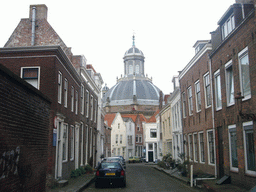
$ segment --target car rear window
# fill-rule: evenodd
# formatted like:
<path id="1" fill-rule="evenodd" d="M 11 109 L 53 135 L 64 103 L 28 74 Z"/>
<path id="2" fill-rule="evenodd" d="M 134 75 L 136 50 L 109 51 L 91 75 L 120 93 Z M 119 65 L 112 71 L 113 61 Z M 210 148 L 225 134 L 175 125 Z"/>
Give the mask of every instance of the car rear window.
<path id="1" fill-rule="evenodd" d="M 120 164 L 115 162 L 102 162 L 101 165 L 102 170 L 103 169 L 108 168 L 121 168 Z"/>

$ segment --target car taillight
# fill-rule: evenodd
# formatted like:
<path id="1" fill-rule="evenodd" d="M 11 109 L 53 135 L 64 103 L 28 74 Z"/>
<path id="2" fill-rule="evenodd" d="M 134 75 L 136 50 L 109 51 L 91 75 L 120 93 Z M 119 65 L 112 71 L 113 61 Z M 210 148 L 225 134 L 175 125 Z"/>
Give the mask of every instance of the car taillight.
<path id="1" fill-rule="evenodd" d="M 100 174 L 98 170 L 96 173 L 96 176 L 100 176 Z"/>
<path id="2" fill-rule="evenodd" d="M 124 170 L 121 170 L 121 176 L 124 176 L 125 174 Z"/>

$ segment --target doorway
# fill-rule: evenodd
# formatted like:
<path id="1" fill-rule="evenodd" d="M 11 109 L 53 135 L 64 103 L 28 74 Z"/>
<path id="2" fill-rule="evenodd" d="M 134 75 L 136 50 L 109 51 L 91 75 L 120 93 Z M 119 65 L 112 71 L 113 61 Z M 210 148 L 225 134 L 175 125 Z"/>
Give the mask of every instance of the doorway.
<path id="1" fill-rule="evenodd" d="M 218 177 L 221 178 L 225 175 L 224 172 L 224 162 L 223 147 L 223 129 L 222 127 L 218 127 L 217 129 L 218 133 L 218 146 L 219 158 L 219 162 L 218 166 L 219 170 L 218 169 L 219 174 L 218 172 Z"/>
<path id="2" fill-rule="evenodd" d="M 153 151 L 148 151 L 148 162 L 153 162 Z"/>

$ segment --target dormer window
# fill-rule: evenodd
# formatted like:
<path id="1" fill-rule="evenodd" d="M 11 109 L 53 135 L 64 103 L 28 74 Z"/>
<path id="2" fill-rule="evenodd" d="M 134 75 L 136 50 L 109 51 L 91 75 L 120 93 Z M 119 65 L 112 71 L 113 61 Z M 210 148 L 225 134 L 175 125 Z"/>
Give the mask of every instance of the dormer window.
<path id="1" fill-rule="evenodd" d="M 235 22 L 234 15 L 232 15 L 226 20 L 225 24 L 224 22 L 221 28 L 222 32 L 222 38 L 223 40 L 234 30 L 235 26 Z"/>

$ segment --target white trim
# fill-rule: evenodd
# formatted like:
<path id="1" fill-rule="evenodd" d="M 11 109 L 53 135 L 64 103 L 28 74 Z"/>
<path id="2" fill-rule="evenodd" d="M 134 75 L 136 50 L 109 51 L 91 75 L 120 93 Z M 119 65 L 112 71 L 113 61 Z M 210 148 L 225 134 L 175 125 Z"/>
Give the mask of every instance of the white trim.
<path id="1" fill-rule="evenodd" d="M 39 91 L 40 89 L 40 66 L 28 66 L 26 67 L 21 67 L 20 77 L 23 79 L 23 69 L 28 68 L 38 68 L 38 72 L 37 87 L 36 87 Z M 30 84 L 29 81 L 28 83 Z M 31 85 L 33 86 L 32 83 Z"/>
<path id="2" fill-rule="evenodd" d="M 215 103 L 216 111 L 218 111 L 222 109 L 222 99 L 221 86 L 221 82 L 220 69 L 218 69 L 214 74 L 214 81 L 215 95 Z M 216 77 L 220 76 L 218 77 L 220 77 L 220 86 L 219 84 L 220 88 L 221 100 L 220 106 L 221 105 L 219 108 L 217 105 L 217 97 L 218 99 L 217 94 L 217 89 L 218 91 L 217 86 Z"/>
<path id="3" fill-rule="evenodd" d="M 208 74 L 209 78 L 209 87 L 211 87 L 211 80 L 209 71 L 207 72 L 203 75 L 204 89 L 204 93 L 205 103 L 205 107 L 206 109 L 211 107 L 212 105 L 212 103 L 211 103 L 208 105 L 207 104 L 207 97 L 206 93 L 207 93 L 206 89 L 206 85 L 205 78 Z M 210 92 L 211 93 L 209 93 L 212 98 L 211 91 L 211 89 L 209 90 Z M 212 99 L 210 99 L 210 103 L 211 102 L 212 102 Z"/>
<path id="4" fill-rule="evenodd" d="M 226 99 L 227 107 L 231 106 L 235 104 L 235 98 L 233 98 L 233 102 L 228 102 L 228 96 L 227 98 L 228 94 L 230 94 L 228 90 L 227 81 L 227 69 L 232 66 L 233 78 L 232 77 L 233 81 L 233 86 L 234 84 L 234 72 L 232 62 L 232 60 L 228 61 L 225 65 L 225 80 L 226 94 Z"/>
<path id="5" fill-rule="evenodd" d="M 189 134 L 188 135 L 188 157 L 190 162 L 193 162 L 193 140 L 192 133 L 191 133 Z M 190 143 L 192 143 L 192 146 L 191 146 L 190 147 Z M 191 135 L 191 140 L 190 138 Z M 192 147 L 192 149 L 190 148 Z M 192 155 L 191 153 L 192 151 Z"/>
<path id="6" fill-rule="evenodd" d="M 244 129 L 247 125 L 248 126 L 252 125 L 253 127 L 253 121 L 248 121 L 250 122 L 244 122 L 243 125 L 243 131 L 244 147 L 244 152 L 245 156 L 244 154 L 245 160 L 244 158 L 245 162 L 245 173 L 252 176 L 256 176 L 256 171 L 254 171 L 248 170 L 247 159 L 247 155 L 246 140 L 246 134 L 245 136 L 246 130 Z M 254 130 L 253 128 L 252 131 Z"/>
<path id="7" fill-rule="evenodd" d="M 194 158 L 194 162 L 198 163 L 198 156 L 199 158 L 198 153 L 198 133 L 196 132 L 194 133 L 193 134 L 193 150 Z M 195 136 L 197 140 L 197 141 L 196 145 L 195 143 Z M 197 154 L 195 154 L 195 150 L 197 147 Z"/>
<path id="8" fill-rule="evenodd" d="M 198 149 L 199 153 L 199 161 L 201 164 L 205 164 L 205 150 L 204 145 L 205 147 L 204 133 L 205 132 L 202 131 L 198 132 L 198 147 L 199 151 Z M 200 161 L 202 160 L 201 151 L 201 146 L 200 142 L 201 144 L 200 140 L 201 142 L 200 138 L 200 134 L 204 135 L 203 136 L 203 143 L 204 143 L 203 147 L 204 157 L 204 161 Z"/>
<path id="9" fill-rule="evenodd" d="M 196 112 L 200 112 L 202 110 L 200 109 L 198 109 L 198 105 L 197 92 L 197 84 L 199 84 L 199 90 L 200 88 L 199 94 L 200 92 L 200 96 L 201 102 L 200 100 L 201 104 L 201 108 L 202 108 L 202 100 L 201 93 L 200 80 L 197 80 L 194 84 L 195 90 L 195 94 L 196 108 Z"/>
<path id="10" fill-rule="evenodd" d="M 235 129 L 236 127 L 235 123 L 234 125 L 228 125 L 228 130 L 229 130 L 228 134 L 229 144 L 229 151 L 230 165 L 230 170 L 233 171 L 238 172 L 238 167 L 236 168 L 237 167 L 233 167 L 232 162 L 232 157 L 231 144 L 230 129 Z"/>
<path id="11" fill-rule="evenodd" d="M 211 163 L 210 160 L 210 155 L 209 140 L 209 132 L 212 132 L 213 134 L 213 146 L 215 146 L 214 135 L 214 131 L 213 133 L 214 130 L 213 129 L 209 129 L 208 131 L 207 129 L 207 144 L 208 158 L 208 164 L 214 166 L 215 166 L 215 162 L 214 163 Z M 215 153 L 215 152 L 214 150 L 213 154 L 213 158 Z M 215 148 L 216 147 L 212 148 L 215 149 Z M 214 162 L 215 160 L 215 158 L 214 158 Z"/>

